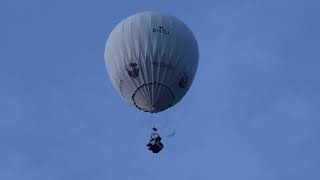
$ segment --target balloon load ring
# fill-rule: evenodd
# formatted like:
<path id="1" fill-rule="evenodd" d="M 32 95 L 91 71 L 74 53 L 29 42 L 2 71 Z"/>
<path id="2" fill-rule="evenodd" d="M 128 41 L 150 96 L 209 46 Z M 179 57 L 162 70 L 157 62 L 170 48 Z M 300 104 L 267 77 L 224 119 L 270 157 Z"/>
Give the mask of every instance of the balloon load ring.
<path id="1" fill-rule="evenodd" d="M 150 83 L 145 83 L 139 86 L 134 92 L 132 96 L 132 100 L 135 106 L 139 109 L 146 112 L 155 113 L 163 111 L 172 106 L 175 100 L 175 94 L 171 89 L 170 87 L 162 83 L 156 82 L 148 82 Z M 150 97 L 145 97 L 147 96 L 145 92 L 152 90 L 152 89 L 157 90 L 159 91 L 154 91 L 155 95 Z"/>

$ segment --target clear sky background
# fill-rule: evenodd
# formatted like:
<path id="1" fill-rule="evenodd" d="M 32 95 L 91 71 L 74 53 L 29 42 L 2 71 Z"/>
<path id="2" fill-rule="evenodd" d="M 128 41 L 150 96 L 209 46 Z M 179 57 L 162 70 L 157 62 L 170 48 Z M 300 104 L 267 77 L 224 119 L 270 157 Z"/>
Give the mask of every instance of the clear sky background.
<path id="1" fill-rule="evenodd" d="M 133 0 L 122 1 L 94 0 L 58 0 L 54 1 L 34 0 L 0 0 L 0 180 L 7 180 L 150 180 L 178 179 L 185 180 L 286 180 L 320 180 L 320 174 L 320 43 L 320 2 L 310 0 L 219 0 L 215 1 Z M 199 67 L 191 89 L 181 102 L 169 110 L 154 117 L 147 116 L 122 100 L 113 87 L 106 72 L 103 55 L 105 43 L 109 34 L 118 22 L 130 15 L 144 10 L 151 10 L 169 13 L 184 21 L 194 33 L 198 41 L 200 53 Z M 176 129 L 176 136 L 164 140 L 165 148 L 160 154 L 155 155 L 146 150 L 145 145 L 149 137 L 151 123 L 148 118 L 166 120 L 170 122 L 167 128 Z"/>

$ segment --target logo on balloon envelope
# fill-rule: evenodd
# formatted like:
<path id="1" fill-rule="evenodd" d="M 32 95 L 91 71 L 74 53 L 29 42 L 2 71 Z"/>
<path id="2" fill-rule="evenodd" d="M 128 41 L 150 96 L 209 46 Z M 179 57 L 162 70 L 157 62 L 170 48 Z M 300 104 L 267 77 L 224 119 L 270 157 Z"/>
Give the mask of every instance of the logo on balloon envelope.
<path id="1" fill-rule="evenodd" d="M 180 79 L 178 84 L 180 88 L 185 88 L 187 86 L 188 82 L 188 76 L 184 73 L 183 77 Z"/>
<path id="2" fill-rule="evenodd" d="M 128 73 L 129 76 L 133 78 L 135 78 L 139 76 L 139 68 L 137 67 L 137 63 L 130 63 L 128 68 L 127 66 L 126 69 Z"/>
<path id="3" fill-rule="evenodd" d="M 168 30 L 161 26 L 157 27 L 159 28 L 153 28 L 153 32 L 157 32 L 161 34 L 164 34 L 169 35 L 169 30 Z"/>
<path id="4" fill-rule="evenodd" d="M 119 89 L 121 93 L 123 92 L 123 88 L 124 80 L 120 79 L 119 85 Z"/>
<path id="5" fill-rule="evenodd" d="M 175 69 L 174 65 L 169 64 L 165 62 L 159 61 L 152 61 L 152 65 L 154 66 L 167 68 L 169 70 L 174 70 Z"/>

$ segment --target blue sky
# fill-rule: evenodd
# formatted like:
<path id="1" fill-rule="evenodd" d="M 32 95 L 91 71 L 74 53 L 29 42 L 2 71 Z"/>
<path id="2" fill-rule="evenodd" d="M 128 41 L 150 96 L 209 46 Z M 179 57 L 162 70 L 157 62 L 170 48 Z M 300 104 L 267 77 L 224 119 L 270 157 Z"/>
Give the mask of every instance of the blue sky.
<path id="1" fill-rule="evenodd" d="M 136 1 L 109 1 L 103 0 L 85 1 L 1 0 L 0 7 L 0 179 L 11 180 L 64 180 L 75 179 L 82 180 L 119 179 L 123 180 L 144 179 L 225 180 L 235 179 L 246 180 L 299 180 L 303 179 L 314 180 L 320 179 L 320 130 L 320 63 L 319 46 L 320 38 L 319 9 L 320 3 L 312 0 L 281 0 L 257 1 L 249 0 L 239 1 L 233 0 L 205 1 Z M 129 15 L 146 10 L 152 10 L 172 14 L 185 22 L 193 31 L 198 41 L 200 53 L 200 59 L 197 74 L 191 89 L 182 101 L 171 109 L 153 117 L 140 112 L 121 99 L 113 88 L 106 71 L 103 57 L 105 43 L 109 34 L 117 23 Z M 151 123 L 148 118 L 155 120 L 165 120 L 169 122 L 168 128 L 175 129 L 176 135 L 169 139 L 164 139 L 165 149 L 158 155 L 153 155 L 145 149 Z"/>

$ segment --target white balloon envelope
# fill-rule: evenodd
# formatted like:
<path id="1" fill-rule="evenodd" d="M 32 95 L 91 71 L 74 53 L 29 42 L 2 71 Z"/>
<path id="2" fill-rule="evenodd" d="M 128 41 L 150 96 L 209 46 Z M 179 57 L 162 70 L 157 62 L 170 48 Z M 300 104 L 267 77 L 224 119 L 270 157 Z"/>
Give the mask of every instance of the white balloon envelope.
<path id="1" fill-rule="evenodd" d="M 125 19 L 116 26 L 109 36 L 105 49 L 105 61 L 110 78 L 115 88 L 124 99 L 133 104 L 139 109 L 151 113 L 163 111 L 179 102 L 187 92 L 191 85 L 195 75 L 198 64 L 199 54 L 197 42 L 191 30 L 180 20 L 172 16 L 155 12 L 143 12 L 131 16 Z"/>

